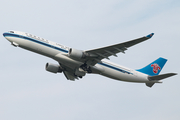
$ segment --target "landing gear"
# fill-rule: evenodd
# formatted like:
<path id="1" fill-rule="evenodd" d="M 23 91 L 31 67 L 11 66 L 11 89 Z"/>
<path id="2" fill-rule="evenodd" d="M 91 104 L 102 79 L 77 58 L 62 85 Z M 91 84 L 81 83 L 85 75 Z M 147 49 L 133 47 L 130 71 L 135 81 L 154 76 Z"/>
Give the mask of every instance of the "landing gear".
<path id="1" fill-rule="evenodd" d="M 81 68 L 88 73 L 92 73 L 92 71 L 90 67 L 91 66 L 88 66 L 85 62 L 84 64 L 79 67 Z"/>
<path id="2" fill-rule="evenodd" d="M 85 76 L 86 73 L 92 73 L 91 67 L 89 66 L 85 63 L 78 68 L 76 68 L 74 75 L 75 77 L 76 75 L 76 79 L 81 78 L 84 76 Z"/>

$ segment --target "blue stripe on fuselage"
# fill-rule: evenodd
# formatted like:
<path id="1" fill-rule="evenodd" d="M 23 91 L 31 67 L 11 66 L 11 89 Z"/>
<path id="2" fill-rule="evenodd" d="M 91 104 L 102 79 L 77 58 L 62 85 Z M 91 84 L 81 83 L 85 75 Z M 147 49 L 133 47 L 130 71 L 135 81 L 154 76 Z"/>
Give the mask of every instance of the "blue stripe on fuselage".
<path id="1" fill-rule="evenodd" d="M 105 63 L 97 63 L 99 64 L 112 69 L 122 72 L 122 73 L 133 74 L 133 73 L 128 72 L 119 68 L 115 67 L 111 65 L 109 65 Z"/>
<path id="2" fill-rule="evenodd" d="M 68 51 L 58 47 L 51 45 L 47 43 L 42 42 L 35 39 L 30 38 L 25 36 L 14 34 L 8 33 L 4 33 L 3 35 L 4 37 L 8 36 L 11 37 L 15 37 L 28 40 L 42 45 L 52 48 L 58 50 L 62 52 L 68 53 Z"/>

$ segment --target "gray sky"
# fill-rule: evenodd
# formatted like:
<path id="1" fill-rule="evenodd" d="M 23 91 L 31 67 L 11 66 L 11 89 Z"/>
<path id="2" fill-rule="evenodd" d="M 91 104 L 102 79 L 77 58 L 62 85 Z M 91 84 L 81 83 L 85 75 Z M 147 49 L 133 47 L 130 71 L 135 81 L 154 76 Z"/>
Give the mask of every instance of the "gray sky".
<path id="1" fill-rule="evenodd" d="M 156 84 L 151 88 L 146 87 L 145 84 L 130 83 L 118 81 L 98 75 L 88 75 L 82 79 L 74 82 L 66 80 L 63 74 L 55 74 L 45 71 L 45 66 L 46 62 L 57 63 L 51 59 L 19 48 L 12 47 L 9 42 L 1 35 L 1 44 L 0 51 L 1 55 L 0 72 L 0 120 L 47 120 L 51 119 L 56 120 L 114 120 L 124 119 L 129 120 L 135 119 L 142 120 L 170 120 L 168 119 L 178 120 L 180 117 L 179 110 L 180 112 L 180 79 L 179 75 L 164 80 L 163 84 Z M 68 0 L 64 1 L 58 0 L 52 0 L 48 1 L 40 0 L 33 0 L 29 1 L 19 0 L 3 0 L 0 5 L 1 10 L 0 13 L 0 33 L 12 30 L 24 31 L 44 38 L 65 45 L 78 49 L 86 50 L 118 43 L 147 35 L 153 32 L 155 33 L 152 39 L 131 48 L 124 54 L 118 54 L 119 58 L 111 57 L 111 61 L 124 66 L 135 69 L 141 68 L 153 61 L 159 57 L 163 57 L 169 59 L 161 73 L 175 72 L 180 74 L 180 68 L 179 63 L 180 59 L 179 55 L 180 47 L 180 1 L 178 0 L 95 0 L 88 1 L 80 0 Z"/>

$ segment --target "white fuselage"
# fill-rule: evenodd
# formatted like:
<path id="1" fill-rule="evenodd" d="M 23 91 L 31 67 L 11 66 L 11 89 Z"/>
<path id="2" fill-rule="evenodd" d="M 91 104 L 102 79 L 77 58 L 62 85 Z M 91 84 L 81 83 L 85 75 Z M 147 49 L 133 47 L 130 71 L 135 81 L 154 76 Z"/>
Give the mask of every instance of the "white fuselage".
<path id="1" fill-rule="evenodd" d="M 83 63 L 79 61 L 72 58 L 70 58 L 68 53 L 70 48 L 48 40 L 23 32 L 13 31 L 13 33 L 9 32 L 4 33 L 5 38 L 12 43 L 12 45 L 21 47 L 22 48 L 32 51 L 51 58 L 68 67 L 73 69 L 74 68 L 79 68 Z M 113 63 L 107 60 L 102 60 L 102 61 L 98 63 L 94 66 L 90 66 L 93 68 L 93 73 L 101 74 L 101 75 L 118 80 L 130 82 L 137 82 L 146 83 L 150 82 L 148 79 L 148 75 L 145 74 L 132 69 L 127 68 Z"/>

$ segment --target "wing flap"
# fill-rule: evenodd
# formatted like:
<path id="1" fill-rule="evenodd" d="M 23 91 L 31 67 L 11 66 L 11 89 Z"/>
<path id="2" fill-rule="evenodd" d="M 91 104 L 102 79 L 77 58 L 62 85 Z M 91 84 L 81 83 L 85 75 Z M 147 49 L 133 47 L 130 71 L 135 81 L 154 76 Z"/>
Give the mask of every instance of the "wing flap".
<path id="1" fill-rule="evenodd" d="M 67 79 L 70 80 L 75 81 L 75 79 L 79 79 L 77 77 L 69 72 L 65 71 L 63 71 L 64 74 Z"/>

